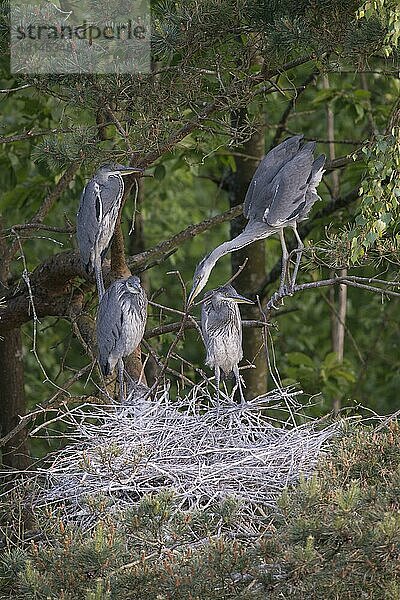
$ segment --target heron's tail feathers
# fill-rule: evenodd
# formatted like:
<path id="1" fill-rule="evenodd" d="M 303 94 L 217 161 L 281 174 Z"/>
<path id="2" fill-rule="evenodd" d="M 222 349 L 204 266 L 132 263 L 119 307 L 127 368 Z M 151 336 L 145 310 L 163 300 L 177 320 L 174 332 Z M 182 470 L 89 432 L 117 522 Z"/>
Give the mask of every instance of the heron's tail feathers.
<path id="1" fill-rule="evenodd" d="M 105 293 L 105 289 L 102 270 L 100 265 L 95 264 L 94 270 L 95 272 L 96 283 L 99 297 L 99 300 L 101 300 Z"/>
<path id="2" fill-rule="evenodd" d="M 326 159 L 326 155 L 322 154 L 313 162 L 310 179 L 310 185 L 316 188 L 319 184 L 321 182 L 322 176 L 324 172 L 324 168 Z"/>
<path id="3" fill-rule="evenodd" d="M 316 142 L 314 141 L 309 141 L 302 145 L 299 152 L 308 152 L 312 154 L 314 151 L 316 146 Z"/>
<path id="4" fill-rule="evenodd" d="M 98 360 L 101 372 L 104 377 L 107 377 L 111 375 L 113 370 L 108 360 L 101 359 L 103 358 L 101 357 L 100 356 Z"/>

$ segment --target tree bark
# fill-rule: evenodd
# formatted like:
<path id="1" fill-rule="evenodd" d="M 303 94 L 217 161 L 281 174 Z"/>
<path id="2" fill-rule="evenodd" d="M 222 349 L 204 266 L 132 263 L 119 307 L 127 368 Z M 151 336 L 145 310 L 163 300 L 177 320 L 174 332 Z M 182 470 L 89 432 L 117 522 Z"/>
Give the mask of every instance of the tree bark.
<path id="1" fill-rule="evenodd" d="M 5 435 L 18 424 L 20 416 L 24 415 L 26 411 L 26 402 L 24 390 L 24 372 L 21 333 L 20 329 L 15 329 L 6 333 L 4 337 L 0 342 L 0 371 L 1 375 L 0 396 L 0 420 L 1 434 Z M 26 432 L 25 428 L 9 441 L 2 450 L 2 464 L 19 470 L 29 467 L 29 453 Z"/>
<path id="2" fill-rule="evenodd" d="M 20 327 L 7 331 L 0 339 L 0 427 L 2 437 L 12 430 L 19 423 L 19 417 L 26 413 L 26 402 L 24 388 L 24 374 L 21 332 Z M 22 430 L 5 445 L 2 450 L 2 464 L 19 470 L 29 467 L 29 453 L 25 430 Z M 6 292 L 9 276 L 9 262 L 5 260 L 8 250 L 4 237 L 0 235 L 0 299 Z M 0 234 L 2 233 L 2 227 L 0 222 Z"/>
<path id="3" fill-rule="evenodd" d="M 234 274 L 247 257 L 248 262 L 245 268 L 233 283 L 238 292 L 246 296 L 254 294 L 259 290 L 262 282 L 266 278 L 265 241 L 261 240 L 231 254 L 232 271 Z M 229 183 L 230 207 L 243 203 L 248 187 L 259 161 L 265 153 L 265 130 L 261 128 L 243 145 L 243 155 L 258 157 L 254 159 L 236 157 L 236 173 L 232 174 Z M 266 392 L 267 388 L 267 372 L 263 347 L 263 331 L 256 329 L 247 329 L 243 337 L 243 344 L 244 360 L 254 365 L 256 369 L 248 369 L 242 372 L 246 386 L 245 395 L 248 400 Z M 231 221 L 231 238 L 236 237 L 243 229 L 247 222 L 242 214 Z M 259 311 L 257 306 L 243 305 L 241 309 L 242 319 L 252 320 L 259 318 Z M 244 120 L 245 114 L 241 113 L 238 118 Z"/>
<path id="4" fill-rule="evenodd" d="M 330 289 L 331 314 L 331 329 L 332 351 L 336 353 L 339 363 L 343 363 L 344 353 L 345 326 L 347 307 L 347 286 L 340 283 L 336 301 L 335 287 Z M 335 144 L 335 119 L 332 105 L 328 102 L 326 111 L 327 127 L 327 134 L 329 142 L 329 157 L 332 162 L 336 158 Z M 338 170 L 332 173 L 332 201 L 335 202 L 339 196 L 340 183 Z M 339 397 L 333 398 L 333 409 L 335 416 L 339 413 L 341 406 L 341 401 Z M 323 78 L 323 85 L 324 89 L 329 89 L 329 79 L 326 74 Z M 339 271 L 338 276 L 343 277 L 347 275 L 347 268 Z M 336 274 L 332 270 L 331 277 Z"/>

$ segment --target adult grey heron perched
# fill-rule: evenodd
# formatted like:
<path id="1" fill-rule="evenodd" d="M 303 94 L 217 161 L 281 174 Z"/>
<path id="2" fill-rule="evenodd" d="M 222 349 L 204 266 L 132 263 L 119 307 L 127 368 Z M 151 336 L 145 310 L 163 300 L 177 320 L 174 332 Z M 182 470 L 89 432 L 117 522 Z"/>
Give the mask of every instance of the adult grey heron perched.
<path id="1" fill-rule="evenodd" d="M 100 300 L 105 292 L 102 271 L 102 263 L 111 241 L 123 198 L 125 186 L 123 177 L 130 174 L 138 174 L 144 171 L 140 168 L 123 166 L 118 164 L 108 164 L 99 168 L 83 190 L 77 215 L 77 225 L 76 230 L 81 259 L 86 271 L 90 274 L 94 272 Z"/>
<path id="2" fill-rule="evenodd" d="M 280 237 L 282 249 L 282 265 L 281 288 L 285 281 L 289 254 L 285 242 L 283 231 L 285 227 L 292 227 L 297 240 L 297 258 L 291 285 L 295 282 L 300 262 L 303 245 L 297 230 L 297 223 L 307 218 L 313 204 L 319 199 L 316 189 L 322 178 L 326 156 L 320 155 L 315 161 L 313 155 L 316 142 L 302 143 L 302 136 L 298 135 L 288 139 L 274 148 L 263 158 L 254 175 L 248 189 L 244 203 L 243 212 L 248 222 L 243 232 L 233 239 L 218 246 L 197 265 L 193 280 L 193 286 L 188 299 L 188 307 L 207 283 L 211 272 L 218 259 L 227 254 L 240 249 L 256 241 L 278 233 Z"/>
<path id="3" fill-rule="evenodd" d="M 121 396 L 123 400 L 123 357 L 130 355 L 139 345 L 143 337 L 147 318 L 147 295 L 141 286 L 140 279 L 136 276 L 131 276 L 125 279 L 120 279 L 113 282 L 104 294 L 100 301 L 97 314 L 97 337 L 99 365 L 104 376 L 110 375 L 118 362 L 119 367 L 120 389 Z"/>
<path id="4" fill-rule="evenodd" d="M 226 377 L 233 371 L 236 381 L 236 385 L 239 389 L 242 402 L 244 404 L 244 399 L 238 364 L 243 357 L 242 342 L 242 323 L 238 303 L 254 303 L 237 293 L 232 285 L 228 284 L 206 293 L 202 302 L 201 326 L 207 354 L 205 363 L 214 369 L 218 403 L 219 397 L 219 389 L 221 370 Z"/>

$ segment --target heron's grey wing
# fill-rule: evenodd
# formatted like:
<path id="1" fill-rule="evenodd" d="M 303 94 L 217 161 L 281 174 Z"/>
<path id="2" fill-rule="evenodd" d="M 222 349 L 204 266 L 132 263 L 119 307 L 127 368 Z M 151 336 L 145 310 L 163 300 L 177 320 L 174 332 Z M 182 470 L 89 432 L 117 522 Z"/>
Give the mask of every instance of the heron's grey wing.
<path id="1" fill-rule="evenodd" d="M 147 311 L 148 301 L 145 290 L 142 288 L 139 294 L 130 295 L 130 298 L 128 302 L 128 310 L 125 316 L 130 319 L 131 325 L 135 323 L 137 327 L 137 340 L 136 338 L 137 345 L 139 345 L 143 337 L 147 320 Z"/>
<path id="2" fill-rule="evenodd" d="M 208 323 L 209 307 L 204 303 L 203 302 L 201 313 L 201 327 L 203 338 L 206 347 L 207 349 L 209 344 Z"/>
<path id="3" fill-rule="evenodd" d="M 312 207 L 316 201 L 320 199 L 317 192 L 317 188 L 321 181 L 324 171 L 324 167 L 326 159 L 325 155 L 320 155 L 313 163 L 311 172 L 305 197 L 305 205 L 300 214 L 299 215 L 299 220 L 303 220 L 306 219 Z"/>
<path id="4" fill-rule="evenodd" d="M 302 149 L 291 161 L 284 165 L 276 176 L 271 184 L 273 195 L 272 201 L 270 205 L 266 210 L 264 216 L 264 220 L 270 227 L 280 227 L 293 220 L 297 220 L 299 215 L 305 206 L 305 197 L 313 162 L 313 151 L 315 144 L 311 143 L 305 145 Z"/>
<path id="5" fill-rule="evenodd" d="M 121 338 L 121 334 L 123 326 L 123 315 L 119 297 L 119 289 L 121 285 L 118 281 L 112 284 L 105 293 L 100 302 L 97 314 L 97 340 L 99 361 L 103 374 L 109 374 L 108 365 L 108 360 L 113 353 L 118 352 L 118 348 Z"/>
<path id="6" fill-rule="evenodd" d="M 114 212 L 116 205 L 119 211 L 120 204 L 122 200 L 124 189 L 123 181 L 121 176 L 117 175 L 108 177 L 106 182 L 101 185 L 102 213 L 102 218 L 103 220 L 108 213 Z"/>
<path id="7" fill-rule="evenodd" d="M 142 289 L 139 299 L 139 311 L 140 317 L 144 322 L 145 325 L 147 320 L 148 299 L 146 293 L 144 289 Z"/>
<path id="8" fill-rule="evenodd" d="M 268 152 L 268 153 L 261 161 L 255 172 L 246 194 L 243 209 L 244 216 L 249 219 L 254 218 L 263 219 L 266 208 L 268 208 L 272 199 L 270 192 L 270 183 L 285 164 L 289 161 L 293 159 L 298 152 L 301 140 L 303 136 L 301 135 L 289 138 Z"/>
<path id="9" fill-rule="evenodd" d="M 92 179 L 85 187 L 82 193 L 79 207 L 77 215 L 76 232 L 77 240 L 81 258 L 86 270 L 89 272 L 93 269 L 92 258 L 92 254 L 99 228 L 99 218 L 101 214 L 101 207 L 100 188 Z"/>
<path id="10" fill-rule="evenodd" d="M 237 303 L 235 303 L 234 306 L 234 315 L 233 319 L 234 325 L 237 330 L 240 342 L 241 345 L 242 343 L 242 328 L 241 315 L 239 307 Z"/>

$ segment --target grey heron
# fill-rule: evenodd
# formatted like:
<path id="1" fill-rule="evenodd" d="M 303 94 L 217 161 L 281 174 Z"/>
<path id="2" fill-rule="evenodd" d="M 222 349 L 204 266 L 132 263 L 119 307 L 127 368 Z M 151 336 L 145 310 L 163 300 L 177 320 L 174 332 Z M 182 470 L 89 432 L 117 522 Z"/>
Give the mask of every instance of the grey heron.
<path id="1" fill-rule="evenodd" d="M 236 382 L 236 386 L 239 390 L 242 403 L 244 403 L 244 399 L 238 365 L 243 357 L 242 342 L 242 324 L 238 304 L 243 303 L 253 304 L 253 302 L 242 296 L 229 284 L 228 284 L 206 293 L 202 302 L 201 327 L 207 353 L 206 364 L 215 370 L 216 394 L 217 404 L 219 400 L 219 388 L 221 372 L 226 376 L 233 372 Z"/>
<path id="2" fill-rule="evenodd" d="M 83 190 L 77 215 L 76 233 L 81 259 L 86 271 L 90 274 L 95 274 L 99 297 L 103 296 L 105 291 L 102 270 L 102 263 L 111 241 L 121 205 L 125 189 L 124 176 L 131 174 L 142 174 L 143 169 L 135 167 L 128 167 L 117 164 L 107 164 L 99 168 Z"/>
<path id="3" fill-rule="evenodd" d="M 284 285 L 289 254 L 286 245 L 283 231 L 285 227 L 292 227 L 297 240 L 297 257 L 291 285 L 294 286 L 301 258 L 301 252 L 304 247 L 297 230 L 297 223 L 306 219 L 315 201 L 319 199 L 316 189 L 322 178 L 326 156 L 320 155 L 315 161 L 313 154 L 316 142 L 302 143 L 303 136 L 297 135 L 286 140 L 274 148 L 263 158 L 254 175 L 248 189 L 244 203 L 243 212 L 248 221 L 244 230 L 237 237 L 218 246 L 199 263 L 194 274 L 193 285 L 188 300 L 188 307 L 204 287 L 216 262 L 226 254 L 240 249 L 258 240 L 266 238 L 276 233 L 279 233 L 282 249 L 282 264 L 281 289 Z"/>
<path id="4" fill-rule="evenodd" d="M 120 393 L 123 399 L 123 358 L 131 354 L 139 346 L 144 334 L 147 317 L 147 296 L 141 285 L 139 277 L 131 276 L 125 279 L 119 279 L 113 282 L 100 300 L 97 315 L 97 337 L 99 365 L 104 376 L 110 376 L 118 362 L 119 367 Z"/>

